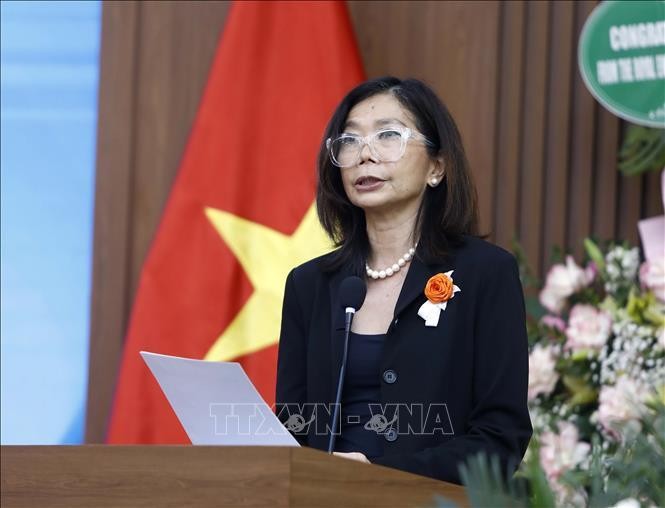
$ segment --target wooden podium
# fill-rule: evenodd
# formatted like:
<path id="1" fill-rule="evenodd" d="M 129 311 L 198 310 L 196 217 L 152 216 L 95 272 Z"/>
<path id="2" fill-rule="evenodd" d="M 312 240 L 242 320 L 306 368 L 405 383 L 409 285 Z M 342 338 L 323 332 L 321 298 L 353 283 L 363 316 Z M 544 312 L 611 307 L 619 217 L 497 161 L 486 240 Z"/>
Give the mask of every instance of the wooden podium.
<path id="1" fill-rule="evenodd" d="M 369 465 L 328 455 L 323 452 L 307 448 L 271 447 L 165 446 L 128 446 L 82 445 L 78 446 L 1 446 L 1 503 L 3 508 L 18 507 L 161 507 L 165 506 L 304 507 L 339 507 L 372 506 L 384 508 L 402 506 L 434 506 L 436 494 L 463 506 L 468 506 L 463 487 L 375 465 Z"/>

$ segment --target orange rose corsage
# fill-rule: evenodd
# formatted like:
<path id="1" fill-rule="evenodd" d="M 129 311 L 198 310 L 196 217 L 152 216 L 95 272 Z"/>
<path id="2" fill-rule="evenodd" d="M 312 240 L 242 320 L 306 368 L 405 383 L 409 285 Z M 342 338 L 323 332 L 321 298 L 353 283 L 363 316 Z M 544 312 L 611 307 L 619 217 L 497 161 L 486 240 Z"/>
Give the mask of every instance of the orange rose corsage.
<path id="1" fill-rule="evenodd" d="M 424 291 L 427 301 L 419 308 L 418 315 L 425 319 L 425 325 L 430 327 L 437 326 L 441 311 L 446 309 L 447 302 L 453 298 L 457 292 L 462 291 L 459 287 L 455 285 L 452 276 L 453 270 L 443 273 L 439 273 L 431 277 L 426 284 Z"/>

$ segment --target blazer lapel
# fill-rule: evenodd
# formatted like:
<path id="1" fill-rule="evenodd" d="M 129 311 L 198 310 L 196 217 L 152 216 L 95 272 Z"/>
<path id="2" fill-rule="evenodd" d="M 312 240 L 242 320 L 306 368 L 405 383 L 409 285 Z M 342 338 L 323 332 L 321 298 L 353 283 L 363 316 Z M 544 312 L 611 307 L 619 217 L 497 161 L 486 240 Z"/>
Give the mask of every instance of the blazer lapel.
<path id="1" fill-rule="evenodd" d="M 403 311 L 417 298 L 424 297 L 424 291 L 427 281 L 435 274 L 440 272 L 449 270 L 450 268 L 444 270 L 442 264 L 430 265 L 426 265 L 417 258 L 412 259 L 412 260 L 396 304 L 393 318 L 397 317 Z"/>

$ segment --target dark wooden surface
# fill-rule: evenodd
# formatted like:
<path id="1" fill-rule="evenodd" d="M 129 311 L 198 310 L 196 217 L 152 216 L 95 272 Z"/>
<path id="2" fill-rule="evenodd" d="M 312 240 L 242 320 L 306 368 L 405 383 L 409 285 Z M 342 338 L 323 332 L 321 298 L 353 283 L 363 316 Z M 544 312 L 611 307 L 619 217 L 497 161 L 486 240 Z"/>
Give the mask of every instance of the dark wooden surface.
<path id="1" fill-rule="evenodd" d="M 305 507 L 321 506 L 321 499 L 330 500 L 330 506 L 345 507 L 399 507 L 403 506 L 422 507 L 435 506 L 434 499 L 435 495 L 454 502 L 461 508 L 469 505 L 464 488 L 454 484 L 447 483 L 381 466 L 364 464 L 335 457 L 331 460 L 323 460 L 321 452 L 308 449 L 293 449 L 291 464 L 291 494 L 292 506 Z"/>
<path id="2" fill-rule="evenodd" d="M 3 446 L 1 452 L 1 503 L 3 507 L 153 507 L 218 506 L 251 507 L 291 507 L 432 506 L 436 494 L 455 500 L 460 507 L 467 505 L 464 490 L 458 486 L 378 466 L 362 464 L 304 448 L 176 446 L 118 446 L 86 445 L 82 446 Z"/>
<path id="3" fill-rule="evenodd" d="M 596 103 L 585 88 L 577 70 L 577 42 L 581 28 L 595 2 L 540 1 L 531 3 L 518 0 L 501 2 L 403 2 L 361 1 L 348 4 L 368 77 L 390 74 L 423 78 L 434 87 L 447 104 L 460 126 L 478 188 L 482 227 L 496 243 L 510 250 L 514 239 L 521 241 L 536 275 L 545 275 L 554 245 L 581 257 L 583 238 L 589 235 L 637 241 L 636 220 L 662 213 L 658 174 L 626 179 L 616 172 L 616 153 L 621 139 L 622 123 Z M 103 442 L 121 350 L 139 274 L 179 164 L 228 8 L 228 2 L 106 2 L 103 7 L 101 64 L 89 382 L 86 441 Z"/>

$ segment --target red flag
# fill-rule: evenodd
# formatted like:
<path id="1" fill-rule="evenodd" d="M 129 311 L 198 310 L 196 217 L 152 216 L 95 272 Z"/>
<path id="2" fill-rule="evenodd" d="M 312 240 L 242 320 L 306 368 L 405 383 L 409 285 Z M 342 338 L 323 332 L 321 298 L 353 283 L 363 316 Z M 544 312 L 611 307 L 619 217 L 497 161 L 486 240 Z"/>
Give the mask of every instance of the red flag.
<path id="1" fill-rule="evenodd" d="M 186 435 L 138 352 L 144 350 L 187 357 L 240 361 L 268 404 L 273 404 L 280 305 L 286 271 L 321 250 L 323 234 L 313 212 L 316 154 L 325 125 L 341 96 L 364 77 L 345 3 L 333 2 L 237 2 L 231 7 L 185 153 L 154 241 L 142 271 L 123 354 L 108 436 L 110 443 L 187 443 Z"/>

